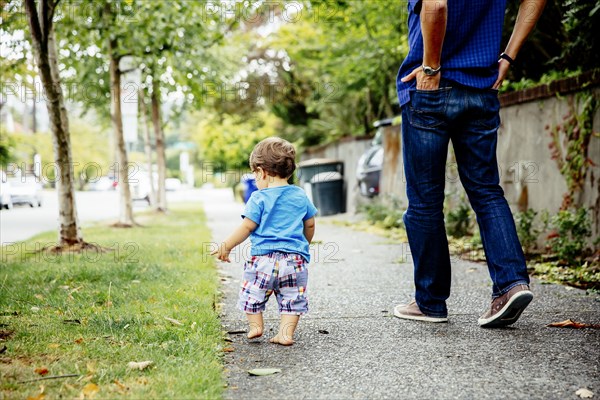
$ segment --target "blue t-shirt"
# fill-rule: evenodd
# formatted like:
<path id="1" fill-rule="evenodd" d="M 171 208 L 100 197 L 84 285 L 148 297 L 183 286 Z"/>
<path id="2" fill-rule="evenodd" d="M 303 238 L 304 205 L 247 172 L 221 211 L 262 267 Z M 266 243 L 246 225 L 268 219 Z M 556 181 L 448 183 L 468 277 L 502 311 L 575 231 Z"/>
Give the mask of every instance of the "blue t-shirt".
<path id="1" fill-rule="evenodd" d="M 454 0 L 447 3 L 447 26 L 442 49 L 441 62 L 441 74 L 442 78 L 467 86 L 482 89 L 491 88 L 498 76 L 498 62 L 506 4 L 506 0 Z M 399 70 L 397 77 L 397 88 L 400 107 L 410 101 L 410 91 L 415 89 L 416 80 L 404 83 L 399 80 L 423 63 L 423 40 L 420 24 L 420 15 L 425 15 L 427 11 L 421 8 L 421 0 L 408 0 L 409 45 L 410 49 L 408 54 Z"/>
<path id="2" fill-rule="evenodd" d="M 304 235 L 304 221 L 314 216 L 317 210 L 300 187 L 290 185 L 277 187 L 267 188 L 253 192 L 246 205 L 243 217 L 248 218 L 258 225 L 250 236 L 252 246 L 251 255 L 262 255 L 277 251 L 300 254 L 310 263 L 309 244 Z"/>

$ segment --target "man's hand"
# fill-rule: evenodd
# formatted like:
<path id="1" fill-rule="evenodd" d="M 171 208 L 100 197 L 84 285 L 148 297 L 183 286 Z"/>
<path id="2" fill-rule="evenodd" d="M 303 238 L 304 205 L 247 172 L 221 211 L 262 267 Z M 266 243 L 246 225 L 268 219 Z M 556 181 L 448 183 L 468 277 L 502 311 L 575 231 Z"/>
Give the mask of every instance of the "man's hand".
<path id="1" fill-rule="evenodd" d="M 500 59 L 498 63 L 499 71 L 498 77 L 492 88 L 497 90 L 501 87 L 502 83 L 505 78 L 510 66 L 510 64 L 507 60 L 503 59 Z"/>
<path id="2" fill-rule="evenodd" d="M 230 262 L 230 260 L 229 255 L 231 250 L 227 249 L 225 243 L 221 243 L 217 249 L 212 252 L 211 251 L 211 255 L 216 255 L 219 260 L 226 262 Z"/>
<path id="3" fill-rule="evenodd" d="M 418 66 L 420 67 L 415 68 L 411 73 L 401 79 L 402 82 L 409 82 L 416 78 L 416 88 L 419 90 L 438 90 L 441 78 L 441 73 L 432 76 L 426 75 L 423 71 L 422 66 Z"/>

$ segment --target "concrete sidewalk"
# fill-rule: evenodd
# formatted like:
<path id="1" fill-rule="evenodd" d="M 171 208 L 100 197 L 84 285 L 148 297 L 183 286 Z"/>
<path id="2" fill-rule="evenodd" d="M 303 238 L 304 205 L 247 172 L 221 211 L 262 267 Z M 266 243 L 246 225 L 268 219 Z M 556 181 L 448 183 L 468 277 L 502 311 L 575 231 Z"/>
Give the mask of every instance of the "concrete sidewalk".
<path id="1" fill-rule="evenodd" d="M 398 261 L 406 257 L 406 244 L 392 243 L 387 239 L 333 224 L 331 218 L 317 219 L 316 241 L 322 241 L 313 248 L 313 258 L 309 271 L 310 314 L 300 320 L 295 345 L 288 348 L 271 344 L 267 340 L 277 329 L 278 318 L 275 298 L 267 305 L 265 337 L 249 343 L 244 334 L 231 334 L 233 352 L 227 353 L 225 359 L 228 376 L 227 399 L 381 399 L 469 399 L 476 398 L 505 399 L 577 399 L 575 392 L 581 388 L 588 388 L 600 399 L 600 330 L 547 328 L 547 324 L 567 319 L 596 324 L 600 324 L 600 295 L 588 295 L 583 291 L 533 280 L 534 301 L 513 327 L 493 330 L 478 328 L 477 319 L 488 306 L 491 287 L 486 265 L 459 260 L 453 261 L 452 294 L 448 302 L 450 323 L 432 324 L 399 320 L 393 316 L 393 306 L 411 299 L 413 292 L 412 263 Z M 211 190 L 203 195 L 206 214 L 215 242 L 224 239 L 240 222 L 241 204 L 234 203 L 231 191 Z M 243 255 L 237 251 L 231 264 L 222 264 L 224 303 L 222 317 L 224 329 L 229 331 L 246 330 L 245 316 L 235 308 L 242 271 Z M 247 369 L 281 367 L 282 374 L 260 377 L 248 376 Z M 241 251 L 249 255 L 249 243 Z"/>

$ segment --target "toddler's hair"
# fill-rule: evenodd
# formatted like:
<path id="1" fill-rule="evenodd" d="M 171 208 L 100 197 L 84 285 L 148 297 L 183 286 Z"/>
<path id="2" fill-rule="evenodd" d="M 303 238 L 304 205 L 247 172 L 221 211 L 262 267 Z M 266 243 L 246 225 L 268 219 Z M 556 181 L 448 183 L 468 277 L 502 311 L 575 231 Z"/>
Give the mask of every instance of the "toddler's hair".
<path id="1" fill-rule="evenodd" d="M 288 178 L 292 175 L 296 168 L 295 161 L 296 152 L 292 144 L 285 140 L 278 137 L 270 137 L 259 142 L 254 148 L 250 156 L 249 162 L 251 170 L 254 171 L 259 167 L 266 171 L 269 176 L 277 176 L 281 178 Z"/>

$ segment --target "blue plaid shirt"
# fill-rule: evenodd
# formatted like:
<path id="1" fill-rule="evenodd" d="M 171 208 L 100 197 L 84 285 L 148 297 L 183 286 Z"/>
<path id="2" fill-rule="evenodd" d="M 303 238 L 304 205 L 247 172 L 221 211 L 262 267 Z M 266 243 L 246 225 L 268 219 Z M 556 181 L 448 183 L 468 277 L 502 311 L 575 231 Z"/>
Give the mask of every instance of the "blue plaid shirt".
<path id="1" fill-rule="evenodd" d="M 497 79 L 498 71 L 498 62 L 506 4 L 506 0 L 448 0 L 448 16 L 446 32 L 442 50 L 441 63 L 441 76 L 445 79 L 467 86 L 482 89 L 491 87 Z M 416 80 L 406 83 L 401 82 L 400 79 L 422 64 L 423 52 L 423 41 L 420 25 L 419 10 L 421 6 L 421 0 L 408 0 L 409 45 L 410 50 L 399 70 L 397 78 L 397 88 L 400 107 L 410 100 L 409 92 L 415 89 Z M 425 13 L 423 8 L 421 15 Z"/>

